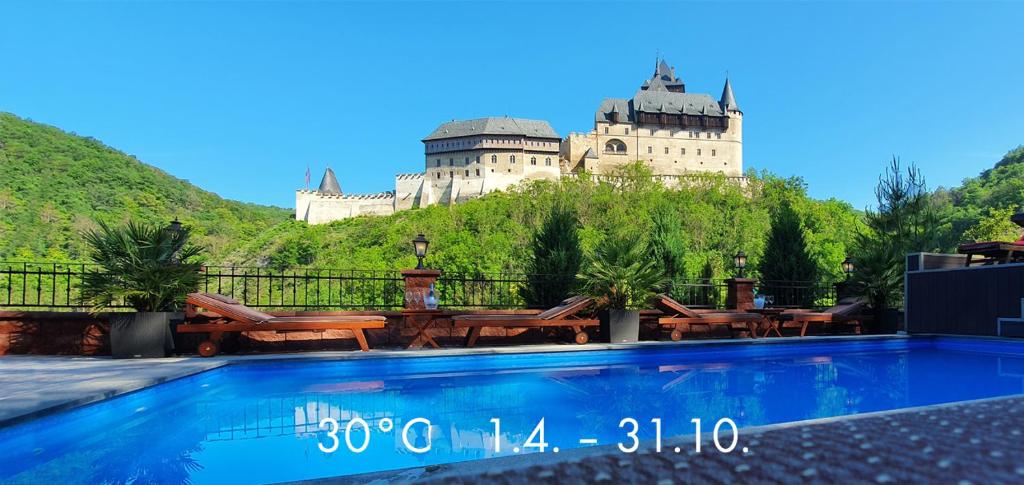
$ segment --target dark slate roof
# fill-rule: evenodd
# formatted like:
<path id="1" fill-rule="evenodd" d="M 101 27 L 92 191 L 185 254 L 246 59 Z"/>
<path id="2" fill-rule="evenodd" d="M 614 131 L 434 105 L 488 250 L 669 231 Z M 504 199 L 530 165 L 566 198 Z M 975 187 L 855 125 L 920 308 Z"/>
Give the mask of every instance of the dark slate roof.
<path id="1" fill-rule="evenodd" d="M 587 149 L 584 155 L 584 158 L 589 159 L 597 159 L 599 158 L 594 152 L 592 148 L 587 148 Z"/>
<path id="2" fill-rule="evenodd" d="M 650 90 L 640 90 L 632 100 L 609 98 L 604 99 L 595 116 L 598 121 L 609 121 L 613 110 L 618 111 L 621 122 L 635 121 L 635 112 L 720 116 L 725 115 L 720 104 L 708 94 L 682 93 Z M 628 113 L 628 118 L 622 115 Z"/>
<path id="3" fill-rule="evenodd" d="M 323 194 L 334 194 L 339 195 L 343 193 L 332 169 L 331 168 L 327 168 L 320 184 L 318 191 Z"/>
<path id="4" fill-rule="evenodd" d="M 426 141 L 484 134 L 495 135 L 520 135 L 532 137 L 561 139 L 561 138 L 546 121 L 504 117 L 490 117 L 477 119 L 457 121 L 455 120 L 443 123 L 422 141 Z"/>
<path id="5" fill-rule="evenodd" d="M 731 82 L 727 77 L 720 102 L 722 109 L 727 110 L 735 110 L 739 111 L 738 103 L 736 101 L 731 86 Z"/>
<path id="6" fill-rule="evenodd" d="M 663 91 L 669 91 L 680 92 L 684 90 L 684 85 L 683 81 L 675 76 L 674 71 L 662 58 L 656 65 L 655 71 L 651 79 L 644 82 L 640 90 Z"/>

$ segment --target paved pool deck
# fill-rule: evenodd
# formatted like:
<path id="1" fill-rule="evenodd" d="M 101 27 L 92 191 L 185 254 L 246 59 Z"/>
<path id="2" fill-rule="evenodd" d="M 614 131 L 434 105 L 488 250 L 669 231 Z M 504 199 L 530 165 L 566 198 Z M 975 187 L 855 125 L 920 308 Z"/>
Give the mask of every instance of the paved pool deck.
<path id="1" fill-rule="evenodd" d="M 653 348 L 719 345 L 762 345 L 844 339 L 895 338 L 891 336 L 832 336 L 803 338 L 697 340 L 674 342 L 641 342 L 633 344 L 547 344 L 467 348 L 418 349 L 374 349 L 369 352 L 349 351 L 328 351 L 262 354 L 228 355 L 206 358 L 194 356 L 154 359 L 114 359 L 107 357 L 9 355 L 0 357 L 0 428 L 131 392 L 233 363 L 281 361 L 299 361 L 437 357 L 469 355 L 570 352 L 639 348 Z"/>

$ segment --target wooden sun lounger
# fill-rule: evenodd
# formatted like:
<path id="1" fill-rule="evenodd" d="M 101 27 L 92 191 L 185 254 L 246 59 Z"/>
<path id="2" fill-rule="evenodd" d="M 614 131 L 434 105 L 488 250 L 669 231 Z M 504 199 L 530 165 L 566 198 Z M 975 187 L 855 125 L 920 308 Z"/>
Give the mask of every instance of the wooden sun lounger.
<path id="1" fill-rule="evenodd" d="M 474 347 L 484 328 L 569 328 L 575 333 L 574 339 L 577 344 L 585 344 L 589 339 L 584 327 L 595 327 L 599 325 L 599 321 L 595 319 L 580 318 L 579 314 L 593 303 L 593 298 L 577 296 L 564 300 L 557 306 L 536 315 L 457 315 L 452 317 L 453 325 L 457 328 L 470 328 L 466 340 L 465 347 Z"/>
<path id="2" fill-rule="evenodd" d="M 230 298 L 219 294 L 199 293 L 190 293 L 186 300 L 186 318 L 190 320 L 198 316 L 198 308 L 202 308 L 217 315 L 211 323 L 184 323 L 177 326 L 178 333 L 208 333 L 210 338 L 199 344 L 198 352 L 201 356 L 208 357 L 215 355 L 219 349 L 219 345 L 225 333 L 238 332 L 271 331 L 279 332 L 296 331 L 318 331 L 342 329 L 352 331 L 362 351 L 369 351 L 369 346 L 363 329 L 385 328 L 385 316 L 314 316 L 276 317 L 245 306 Z"/>
<path id="3" fill-rule="evenodd" d="M 858 298 L 843 298 L 835 305 L 821 312 L 799 311 L 785 312 L 777 316 L 779 325 L 783 326 L 787 323 L 800 324 L 800 337 L 804 337 L 810 324 L 828 325 L 838 325 L 849 326 L 853 328 L 854 333 L 861 334 L 863 315 L 866 308 L 865 300 Z"/>
<path id="4" fill-rule="evenodd" d="M 672 327 L 671 340 L 676 341 L 681 340 L 684 332 L 689 326 L 698 325 L 727 325 L 731 331 L 748 331 L 750 338 L 757 338 L 757 328 L 762 323 L 764 316 L 752 313 L 722 311 L 718 312 L 699 312 L 689 308 L 665 294 L 659 294 L 654 301 L 654 305 L 665 315 L 658 318 L 658 325 Z"/>

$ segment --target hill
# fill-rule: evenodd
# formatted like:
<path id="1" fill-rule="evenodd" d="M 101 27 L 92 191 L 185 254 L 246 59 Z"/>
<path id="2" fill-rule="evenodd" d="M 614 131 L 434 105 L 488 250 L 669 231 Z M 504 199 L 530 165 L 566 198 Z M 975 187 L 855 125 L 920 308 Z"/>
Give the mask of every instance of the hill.
<path id="1" fill-rule="evenodd" d="M 207 260 L 219 263 L 243 241 L 289 219 L 291 210 L 225 200 L 103 144 L 97 140 L 68 133 L 56 128 L 26 120 L 9 113 L 0 113 L 0 260 L 39 261 L 85 261 L 85 250 L 81 232 L 95 226 L 95 220 L 116 223 L 130 219 L 166 224 L 176 216 L 194 229 L 198 242 L 209 249 Z"/>
<path id="2" fill-rule="evenodd" d="M 436 206 L 400 212 L 387 217 L 360 217 L 317 226 L 296 222 L 285 223 L 254 239 L 236 254 L 243 262 L 278 267 L 303 266 L 372 269 L 408 268 L 415 264 L 410 241 L 415 234 L 423 232 L 431 242 L 427 265 L 459 273 L 498 272 L 524 272 L 532 235 L 553 205 L 567 205 L 578 213 L 583 227 L 580 236 L 585 253 L 590 253 L 609 236 L 623 233 L 643 239 L 653 232 L 655 214 L 668 214 L 679 222 L 685 274 L 692 277 L 733 275 L 732 257 L 739 249 L 748 253 L 751 267 L 755 267 L 763 254 L 772 212 L 786 198 L 798 213 L 813 259 L 827 276 L 838 277 L 847 248 L 860 224 L 861 216 L 847 203 L 835 200 L 820 201 L 809 198 L 801 179 L 781 179 L 768 174 L 748 173 L 749 183 L 744 188 L 715 175 L 698 178 L 688 190 L 671 190 L 654 181 L 641 163 L 627 169 L 619 184 L 599 183 L 586 179 L 565 178 L 558 182 L 537 181 L 506 192 L 499 192 L 450 207 Z"/>
<path id="3" fill-rule="evenodd" d="M 1020 229 L 1008 221 L 1011 214 L 1024 208 L 1024 145 L 1008 152 L 990 169 L 983 171 L 978 177 L 965 179 L 960 186 L 950 189 L 938 189 L 935 193 L 940 212 L 945 223 L 947 234 L 945 245 L 947 250 L 955 248 L 956 244 L 971 240 L 1005 240 L 1019 237 Z"/>

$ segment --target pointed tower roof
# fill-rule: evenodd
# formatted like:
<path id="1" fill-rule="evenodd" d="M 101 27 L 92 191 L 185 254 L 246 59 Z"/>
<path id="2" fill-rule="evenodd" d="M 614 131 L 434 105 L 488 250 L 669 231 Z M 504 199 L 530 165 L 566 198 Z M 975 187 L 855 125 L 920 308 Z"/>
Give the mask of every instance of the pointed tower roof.
<path id="1" fill-rule="evenodd" d="M 737 103 L 735 99 L 729 78 L 727 77 L 720 102 L 723 111 L 740 111 Z"/>
<path id="2" fill-rule="evenodd" d="M 328 167 L 325 172 L 318 189 L 321 194 L 341 195 L 342 193 L 340 186 L 332 169 Z"/>

